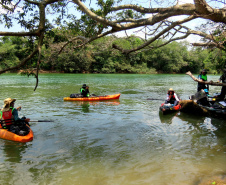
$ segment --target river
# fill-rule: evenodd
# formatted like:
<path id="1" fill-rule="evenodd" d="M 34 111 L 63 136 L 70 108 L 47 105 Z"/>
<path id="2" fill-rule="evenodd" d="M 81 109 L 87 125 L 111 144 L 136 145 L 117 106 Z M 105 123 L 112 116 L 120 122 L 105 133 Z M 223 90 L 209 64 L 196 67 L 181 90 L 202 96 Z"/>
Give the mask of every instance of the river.
<path id="1" fill-rule="evenodd" d="M 196 116 L 180 112 L 164 116 L 159 113 L 159 107 L 166 97 L 167 90 L 172 87 L 183 100 L 187 99 L 190 95 L 196 93 L 197 83 L 185 74 L 175 75 L 101 74 L 41 74 L 39 78 L 39 86 L 34 92 L 35 81 L 33 77 L 28 77 L 15 74 L 4 74 L 0 76 L 1 82 L 1 101 L 0 106 L 2 108 L 4 99 L 9 97 L 16 98 L 15 107 L 22 106 L 19 116 L 25 116 L 33 120 L 53 120 L 53 122 L 30 122 L 34 135 L 33 142 L 21 143 L 0 139 L 0 169 L 1 175 L 0 184 L 14 184 L 19 185 L 30 184 L 58 184 L 67 185 L 71 184 L 82 185 L 155 185 L 191 185 L 200 184 L 206 181 L 214 182 L 226 174 L 226 120 L 219 118 Z M 63 101 L 63 98 L 78 92 L 83 83 L 89 85 L 91 94 L 102 95 L 121 93 L 120 99 L 113 101 L 89 102 L 75 102 Z M 220 87 L 210 86 L 210 92 L 220 92 Z M 220 76 L 208 75 L 208 80 L 216 81 Z M 156 100 L 146 100 L 152 98 Z"/>

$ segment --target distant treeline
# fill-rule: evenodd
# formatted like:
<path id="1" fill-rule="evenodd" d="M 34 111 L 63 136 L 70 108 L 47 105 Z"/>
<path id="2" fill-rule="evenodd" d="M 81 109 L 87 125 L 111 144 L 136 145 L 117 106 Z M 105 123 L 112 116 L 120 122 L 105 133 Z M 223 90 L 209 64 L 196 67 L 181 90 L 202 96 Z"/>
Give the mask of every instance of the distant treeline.
<path id="1" fill-rule="evenodd" d="M 187 70 L 197 74 L 201 69 L 205 68 L 211 73 L 219 73 L 225 67 L 226 61 L 226 53 L 217 49 L 212 50 L 194 47 L 191 47 L 188 42 L 173 42 L 159 48 L 156 47 L 162 44 L 164 40 L 159 40 L 142 50 L 126 55 L 117 50 L 112 48 L 112 45 L 115 44 L 122 48 L 131 49 L 136 47 L 144 41 L 140 38 L 133 36 L 129 38 L 118 38 L 111 36 L 106 37 L 90 43 L 82 48 L 76 48 L 80 43 L 78 39 L 73 42 L 69 42 L 64 48 L 60 54 L 59 52 L 61 49 L 72 37 L 70 34 L 66 34 L 62 31 L 56 30 L 48 33 L 47 37 L 45 39 L 45 44 L 42 49 L 42 59 L 40 67 L 44 70 L 72 73 L 185 73 Z M 28 55 L 31 50 L 35 47 L 36 42 L 33 38 L 17 37 L 9 37 L 5 36 L 0 38 L 0 70 L 4 69 L 19 63 L 22 59 Z M 23 69 L 36 68 L 34 61 L 38 59 L 34 56 Z"/>

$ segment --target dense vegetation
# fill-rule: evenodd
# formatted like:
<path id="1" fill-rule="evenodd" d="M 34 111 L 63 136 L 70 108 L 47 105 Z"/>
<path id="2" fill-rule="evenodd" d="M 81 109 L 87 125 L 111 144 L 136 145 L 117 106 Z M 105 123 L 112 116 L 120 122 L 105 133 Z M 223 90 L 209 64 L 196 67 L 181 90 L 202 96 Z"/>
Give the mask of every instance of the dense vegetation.
<path id="1" fill-rule="evenodd" d="M 128 54 L 124 54 L 117 50 L 112 48 L 113 43 L 123 48 L 133 49 L 142 44 L 143 40 L 135 36 L 126 39 L 109 36 L 96 40 L 82 48 L 77 48 L 73 47 L 80 41 L 75 41 L 66 46 L 60 54 L 59 52 L 62 46 L 67 42 L 71 35 L 66 31 L 55 29 L 48 33 L 48 36 L 45 38 L 42 50 L 42 55 L 40 69 L 45 70 L 72 73 L 158 73 L 185 73 L 186 71 L 190 71 L 194 73 L 198 73 L 200 69 L 205 68 L 211 73 L 219 73 L 225 65 L 225 59 L 226 55 L 224 51 L 217 49 L 211 50 L 192 47 L 186 42 L 177 42 L 175 41 L 162 47 L 149 50 L 150 47 L 155 48 L 155 45 L 161 44 L 160 42 L 164 43 L 164 40 L 159 40 L 146 48 L 148 49 L 141 52 L 136 52 Z M 15 65 L 27 55 L 34 47 L 35 40 L 30 40 L 26 37 L 11 37 L 5 36 L 0 38 L 0 68 L 1 70 Z M 37 59 L 33 58 L 23 69 L 35 68 Z"/>

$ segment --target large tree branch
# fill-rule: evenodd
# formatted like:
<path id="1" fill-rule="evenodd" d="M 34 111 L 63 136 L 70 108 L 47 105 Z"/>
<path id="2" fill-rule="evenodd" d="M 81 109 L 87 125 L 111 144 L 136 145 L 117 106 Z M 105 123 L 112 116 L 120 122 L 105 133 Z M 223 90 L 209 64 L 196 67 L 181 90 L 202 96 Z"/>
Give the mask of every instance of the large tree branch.
<path id="1" fill-rule="evenodd" d="M 193 80 L 199 83 L 211 85 L 216 86 L 226 86 L 226 83 L 222 83 L 210 81 L 204 81 L 200 80 L 193 76 L 191 72 L 189 71 L 185 73 L 190 76 Z"/>
<path id="2" fill-rule="evenodd" d="M 39 30 L 35 30 L 37 31 L 27 32 L 0 32 L 0 36 L 38 36 L 39 34 Z"/>
<path id="3" fill-rule="evenodd" d="M 221 50 L 226 51 L 226 48 L 223 46 L 217 43 L 213 42 L 208 42 L 210 43 L 190 43 L 194 46 L 202 47 L 215 48 L 219 48 Z"/>

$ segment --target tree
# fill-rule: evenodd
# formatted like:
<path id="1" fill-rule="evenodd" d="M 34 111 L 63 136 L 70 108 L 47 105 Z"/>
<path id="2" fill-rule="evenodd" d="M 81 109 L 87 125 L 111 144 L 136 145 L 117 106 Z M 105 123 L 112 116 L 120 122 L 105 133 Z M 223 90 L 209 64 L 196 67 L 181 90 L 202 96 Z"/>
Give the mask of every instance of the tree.
<path id="1" fill-rule="evenodd" d="M 46 33 L 53 28 L 52 22 L 47 13 L 51 14 L 58 25 L 65 24 L 74 28 L 75 33 L 75 37 L 68 40 L 62 48 L 60 52 L 71 42 L 78 41 L 74 49 L 82 47 L 91 42 L 104 36 L 117 33 L 121 31 L 126 31 L 133 29 L 138 29 L 145 34 L 144 43 L 136 47 L 128 49 L 120 47 L 114 43 L 113 48 L 118 50 L 127 55 L 132 52 L 136 52 L 140 50 L 154 49 L 165 45 L 171 42 L 185 38 L 191 35 L 198 35 L 202 37 L 206 40 L 206 44 L 225 50 L 225 43 L 224 39 L 225 33 L 224 26 L 226 22 L 226 11 L 224 8 L 225 3 L 217 0 L 207 2 L 204 0 L 195 0 L 191 3 L 181 4 L 179 0 L 157 1 L 150 1 L 149 8 L 141 3 L 133 4 L 123 4 L 123 1 L 105 0 L 96 0 L 96 8 L 89 8 L 94 4 L 90 5 L 91 1 L 86 5 L 82 1 L 78 0 L 69 1 L 67 0 L 42 0 L 38 1 L 26 0 L 3 0 L 0 4 L 2 8 L 0 15 L 0 23 L 10 28 L 14 23 L 19 25 L 27 31 L 17 32 L 0 32 L 0 36 L 23 36 L 32 37 L 34 45 L 33 51 L 29 54 L 18 64 L 12 67 L 8 67 L 0 71 L 0 74 L 10 70 L 17 69 L 27 64 L 30 59 L 37 55 L 37 70 L 35 75 L 36 79 L 36 90 L 38 83 L 38 72 L 41 61 L 43 41 Z M 223 25 L 215 34 L 202 32 L 201 30 L 194 30 L 184 25 L 197 18 L 205 19 Z M 167 39 L 166 42 L 155 46 L 149 45 L 161 38 Z M 67 13 L 72 5 L 74 14 Z M 77 11 L 81 12 L 82 16 L 77 18 Z M 214 2 L 218 4 L 217 8 L 212 5 Z M 175 16 L 179 16 L 180 19 L 176 19 Z"/>

